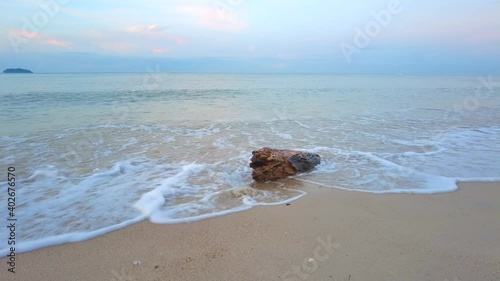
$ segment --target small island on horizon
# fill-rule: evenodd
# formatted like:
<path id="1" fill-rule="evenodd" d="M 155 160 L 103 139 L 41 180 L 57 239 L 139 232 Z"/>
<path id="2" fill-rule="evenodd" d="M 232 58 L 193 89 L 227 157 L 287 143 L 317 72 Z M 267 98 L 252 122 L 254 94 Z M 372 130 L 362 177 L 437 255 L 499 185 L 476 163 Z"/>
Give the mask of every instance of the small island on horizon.
<path id="1" fill-rule="evenodd" d="M 34 73 L 30 70 L 19 68 L 8 68 L 10 69 L 6 69 L 2 72 L 5 73 Z"/>

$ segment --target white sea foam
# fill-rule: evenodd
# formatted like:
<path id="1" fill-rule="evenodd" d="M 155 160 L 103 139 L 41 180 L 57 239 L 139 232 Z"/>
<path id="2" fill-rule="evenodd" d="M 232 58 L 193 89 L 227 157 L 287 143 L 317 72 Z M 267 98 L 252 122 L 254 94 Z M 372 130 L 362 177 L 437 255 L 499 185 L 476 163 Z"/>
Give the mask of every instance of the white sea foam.
<path id="1" fill-rule="evenodd" d="M 182 167 L 182 171 L 164 181 L 161 186 L 143 195 L 138 202 L 134 204 L 134 207 L 141 211 L 143 215 L 150 217 L 155 213 L 157 213 L 160 209 L 165 203 L 165 198 L 176 194 L 177 193 L 183 193 L 181 188 L 175 189 L 174 185 L 186 180 L 190 175 L 200 171 L 203 169 L 203 165 L 192 164 Z"/>
<path id="2" fill-rule="evenodd" d="M 59 245 L 67 243 L 71 243 L 84 241 L 125 227 L 141 221 L 145 219 L 144 217 L 139 217 L 114 225 L 102 228 L 94 231 L 84 232 L 79 232 L 67 233 L 55 236 L 48 237 L 35 240 L 27 241 L 17 241 L 16 246 L 15 244 L 16 253 L 21 253 L 30 251 L 46 247 Z M 8 247 L 0 249 L 0 256 L 4 256 L 10 253 L 10 249 Z"/>
<path id="3" fill-rule="evenodd" d="M 275 194 L 271 191 L 259 191 L 239 197 L 231 196 L 231 191 L 248 185 L 248 168 L 242 169 L 238 167 L 232 170 L 222 162 L 210 164 L 157 164 L 147 158 L 138 158 L 120 162 L 105 170 L 98 169 L 86 176 L 78 176 L 52 166 L 37 170 L 26 179 L 20 181 L 19 185 L 23 184 L 23 189 L 18 189 L 18 196 L 23 198 L 23 204 L 17 207 L 17 219 L 24 222 L 18 229 L 16 252 L 24 252 L 43 247 L 85 240 L 126 226 L 144 219 L 148 219 L 156 223 L 179 223 L 200 220 L 246 210 L 255 206 L 282 204 L 298 199 L 306 193 L 299 190 L 290 190 L 296 193 L 290 196 Z M 247 159 L 246 155 L 239 154 L 234 159 Z M 0 252 L 7 253 L 7 248 L 2 248 Z M 211 178 L 215 183 L 205 182 Z"/>
<path id="4" fill-rule="evenodd" d="M 173 199 L 185 196 L 191 192 L 196 191 L 200 191 L 186 184 L 189 177 L 195 177 L 208 168 L 206 165 L 190 164 L 182 167 L 180 172 L 164 181 L 160 186 L 149 192 L 144 194 L 134 205 L 144 216 L 148 217 L 151 222 L 158 223 L 167 223 L 171 224 L 195 221 L 219 216 L 249 209 L 252 207 L 262 205 L 274 205 L 287 203 L 302 197 L 306 193 L 299 190 L 295 190 L 298 194 L 290 198 L 275 198 L 275 202 L 269 203 L 258 201 L 269 197 L 269 192 L 262 191 L 256 193 L 262 196 L 253 196 L 245 195 L 240 198 L 233 198 L 241 202 L 232 207 L 217 206 L 212 204 L 216 200 L 215 198 L 234 189 L 216 191 L 212 190 L 208 192 L 192 201 L 178 204 L 172 204 Z"/>
<path id="5" fill-rule="evenodd" d="M 37 83 L 6 83 L 0 94 L 10 96 L 2 106 L 8 111 L 16 111 L 16 115 L 1 115 L 0 162 L 15 165 L 19 175 L 17 215 L 21 222 L 17 236 L 20 252 L 56 244 L 87 239 L 143 219 L 159 223 L 178 223 L 203 219 L 245 210 L 258 205 L 282 204 L 301 197 L 305 193 L 288 181 L 286 186 L 279 182 L 260 189 L 253 186 L 248 165 L 251 151 L 264 146 L 309 151 L 321 154 L 322 162 L 312 172 L 300 175 L 294 179 L 326 187 L 375 193 L 422 193 L 429 194 L 456 190 L 458 181 L 500 181 L 500 111 L 498 107 L 500 94 L 481 101 L 482 107 L 470 112 L 453 113 L 453 105 L 462 101 L 477 84 L 475 80 L 460 79 L 441 82 L 458 91 L 430 87 L 419 77 L 377 78 L 322 76 L 243 76 L 234 83 L 236 77 L 202 76 L 179 75 L 174 78 L 165 73 L 165 83 L 153 91 L 129 91 L 134 88 L 131 81 L 143 81 L 142 77 L 131 74 L 125 79 L 119 75 L 110 75 L 104 80 L 92 75 L 78 79 L 55 75 L 63 89 L 54 90 L 42 76 L 29 79 L 43 79 Z M 391 86 L 394 81 L 400 81 L 398 90 Z M 6 229 L 0 229 L 0 235 L 4 238 Z"/>

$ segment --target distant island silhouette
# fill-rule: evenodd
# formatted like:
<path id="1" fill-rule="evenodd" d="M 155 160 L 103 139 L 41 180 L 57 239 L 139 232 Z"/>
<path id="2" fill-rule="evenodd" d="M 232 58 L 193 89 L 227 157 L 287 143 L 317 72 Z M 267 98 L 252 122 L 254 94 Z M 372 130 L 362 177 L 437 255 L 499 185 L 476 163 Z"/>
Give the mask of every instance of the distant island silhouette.
<path id="1" fill-rule="evenodd" d="M 31 71 L 26 69 L 18 68 L 14 69 L 12 68 L 8 68 L 10 69 L 6 69 L 2 72 L 5 73 L 34 73 Z"/>

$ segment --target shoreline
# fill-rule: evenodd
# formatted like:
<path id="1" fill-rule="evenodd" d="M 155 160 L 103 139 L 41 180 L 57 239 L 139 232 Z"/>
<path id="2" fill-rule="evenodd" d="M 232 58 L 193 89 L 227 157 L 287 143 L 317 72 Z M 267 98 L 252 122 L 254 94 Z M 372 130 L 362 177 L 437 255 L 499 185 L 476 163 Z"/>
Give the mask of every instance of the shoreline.
<path id="1" fill-rule="evenodd" d="M 324 188 L 302 182 L 300 188 L 309 194 L 287 205 L 259 206 L 245 211 L 210 219 L 181 224 L 155 224 L 145 221 L 81 242 L 59 245 L 18 254 L 15 275 L 7 272 L 6 258 L 0 259 L 2 276 L 6 276 L 7 280 L 385 280 L 500 280 L 500 203 L 500 182 L 458 182 L 458 191 L 431 195 L 411 194 L 376 194 Z"/>
<path id="2" fill-rule="evenodd" d="M 77 243 L 86 241 L 130 226 L 144 221 L 148 221 L 148 217 L 136 217 L 136 218 L 103 228 L 87 232 L 76 232 L 47 237 L 37 240 L 28 241 L 20 246 L 16 246 L 16 254 L 26 253 L 45 248 L 63 245 L 69 243 Z M 416 191 L 411 190 L 407 192 L 399 191 L 395 192 L 385 191 L 370 191 L 355 189 L 349 189 L 331 185 L 327 185 L 322 183 L 295 177 L 291 177 L 281 180 L 292 187 L 297 185 L 297 181 L 300 185 L 305 183 L 306 187 L 311 186 L 322 188 L 352 192 L 357 192 L 380 195 L 385 194 L 403 194 L 426 195 L 443 194 L 455 192 L 459 189 L 459 183 L 482 183 L 497 182 L 496 180 L 476 181 L 457 181 L 457 187 L 453 190 L 436 193 L 433 191 L 420 190 Z M 209 215 L 203 215 L 202 218 L 189 218 L 183 221 L 172 223 L 154 223 L 157 224 L 178 224 L 189 223 L 233 214 L 246 211 L 256 207 L 277 206 L 293 202 L 300 199 L 308 193 L 298 189 L 302 194 L 290 199 L 277 203 L 265 203 L 260 205 L 250 206 L 246 209 L 228 212 L 221 212 L 217 214 Z M 256 183 L 255 189 L 266 189 L 269 188 L 260 183 Z M 8 247 L 4 249 L 0 249 L 0 258 L 8 253 Z"/>

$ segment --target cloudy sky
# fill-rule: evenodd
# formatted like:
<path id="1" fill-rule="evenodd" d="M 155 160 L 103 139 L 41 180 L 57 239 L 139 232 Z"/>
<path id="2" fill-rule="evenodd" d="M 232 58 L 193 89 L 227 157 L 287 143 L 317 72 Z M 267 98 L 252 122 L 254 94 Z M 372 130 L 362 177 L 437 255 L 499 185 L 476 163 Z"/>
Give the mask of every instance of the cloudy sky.
<path id="1" fill-rule="evenodd" d="M 29 68 L 37 72 L 144 72 L 151 68 L 163 71 L 202 72 L 394 73 L 455 75 L 460 74 L 470 75 L 500 74 L 500 0 L 344 0 L 155 0 L 143 1 L 107 0 L 1 0 L 0 5 L 0 68 L 17 67 Z"/>

